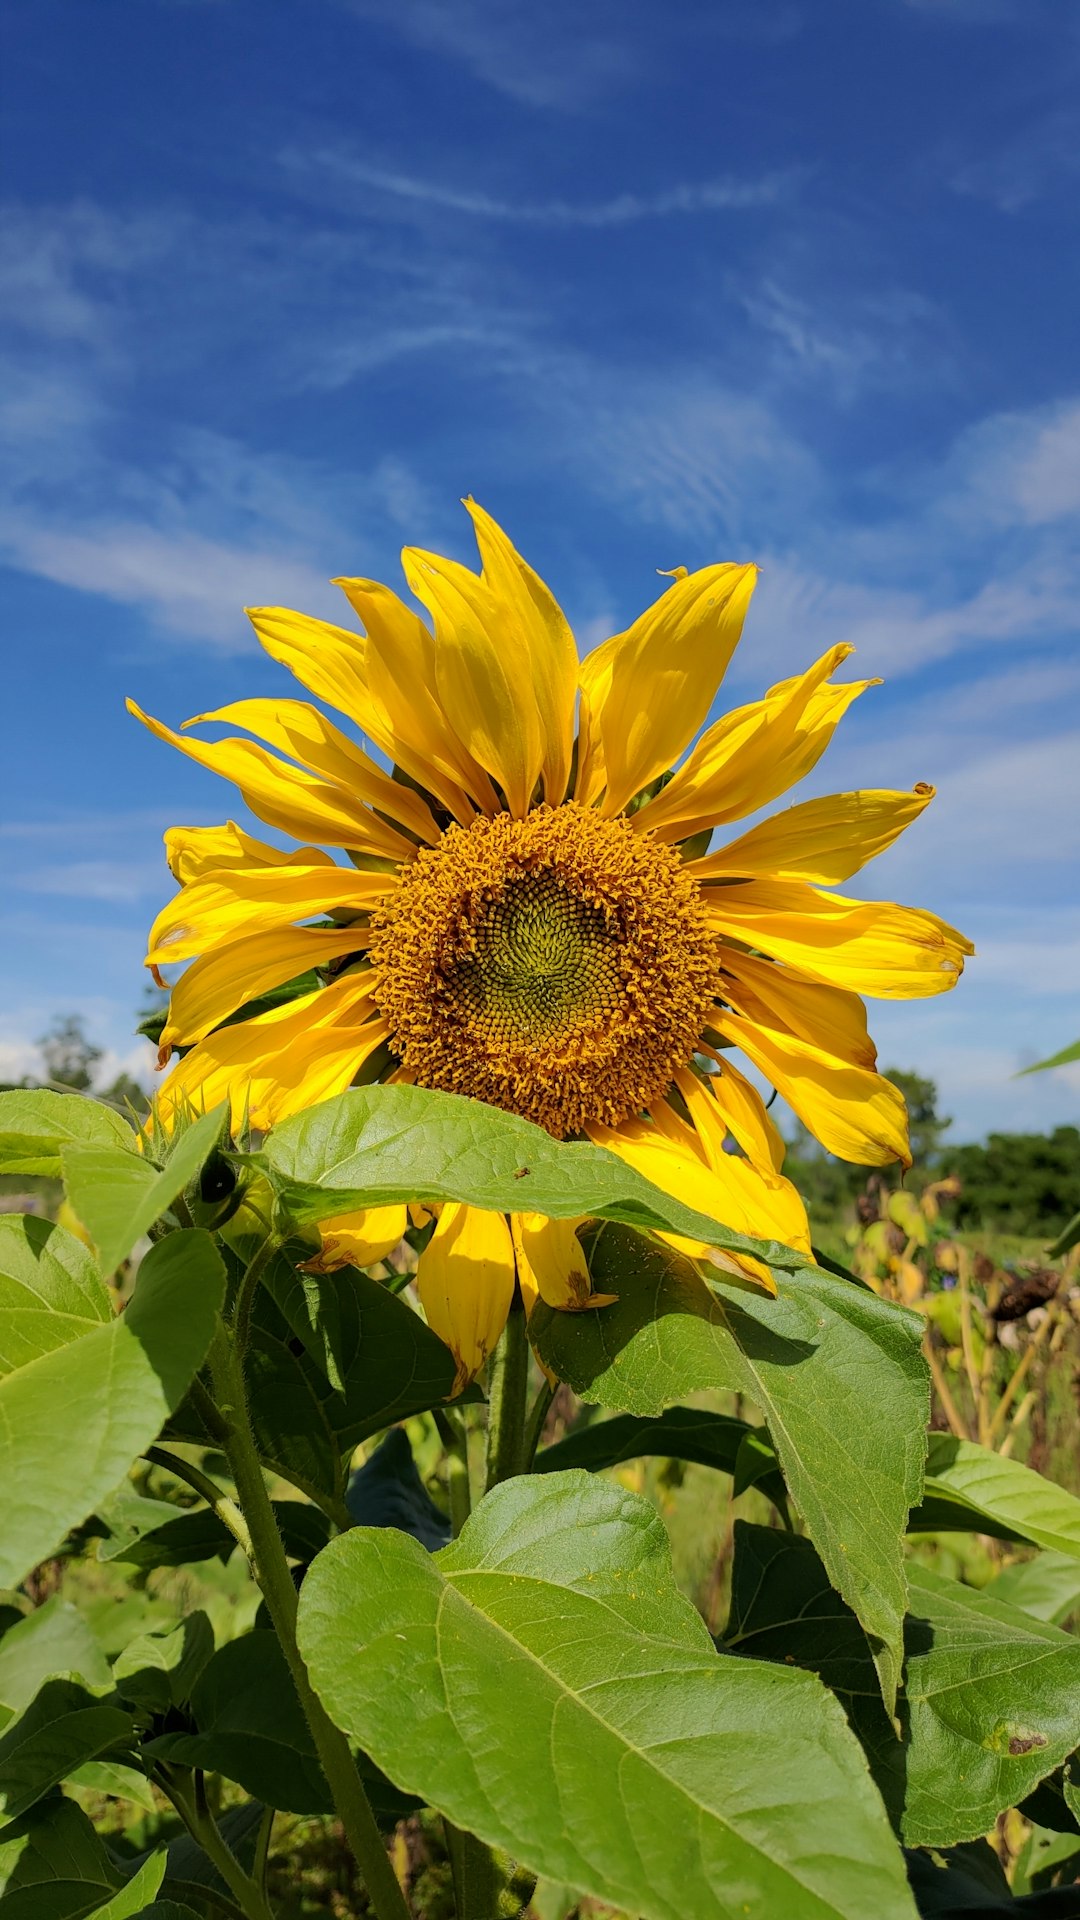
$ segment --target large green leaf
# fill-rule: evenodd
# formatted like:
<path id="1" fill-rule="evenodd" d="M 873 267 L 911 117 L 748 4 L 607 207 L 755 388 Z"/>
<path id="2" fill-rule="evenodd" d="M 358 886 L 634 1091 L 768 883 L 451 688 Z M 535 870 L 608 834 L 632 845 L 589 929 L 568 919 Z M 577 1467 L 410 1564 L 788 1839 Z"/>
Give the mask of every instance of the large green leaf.
<path id="1" fill-rule="evenodd" d="M 266 1464 L 316 1499 L 322 1494 L 337 1496 L 343 1489 L 340 1450 L 310 1379 L 292 1349 L 256 1326 L 244 1361 L 251 1419 L 259 1454 Z"/>
<path id="2" fill-rule="evenodd" d="M 305 1360 L 304 1368 L 340 1447 L 343 1451 L 391 1424 L 445 1402 L 452 1392 L 456 1370 L 452 1354 L 404 1299 L 394 1295 L 377 1280 L 350 1268 L 319 1277 L 327 1316 L 332 1316 L 342 1391 L 331 1390 L 323 1364 Z"/>
<path id="3" fill-rule="evenodd" d="M 493 1211 L 532 1210 L 558 1218 L 591 1217 L 673 1232 L 726 1249 L 749 1253 L 781 1268 L 802 1265 L 805 1258 L 778 1244 L 752 1241 L 669 1196 L 604 1149 L 585 1143 L 558 1143 L 539 1126 L 472 1099 L 412 1086 L 357 1087 L 291 1118 L 272 1131 L 256 1160 L 273 1183 L 283 1213 L 298 1227 L 359 1208 L 414 1200 L 459 1201 Z"/>
<path id="4" fill-rule="evenodd" d="M 112 1684 L 109 1666 L 103 1652 L 78 1608 L 56 1595 L 11 1627 L 0 1642 L 0 1703 L 16 1714 L 28 1707 L 43 1683 L 52 1676 L 70 1676 L 80 1678 L 93 1691 L 107 1692 Z"/>
<path id="5" fill-rule="evenodd" d="M 280 1645 L 274 1633 L 258 1629 L 220 1647 L 202 1671 L 191 1693 L 191 1709 L 197 1732 L 166 1734 L 150 1743 L 147 1750 L 153 1756 L 220 1773 L 238 1782 L 248 1793 L 282 1810 L 303 1814 L 331 1812 L 333 1804 L 317 1757 L 315 1746 Z"/>
<path id="6" fill-rule="evenodd" d="M 61 1148 L 72 1141 L 135 1150 L 135 1137 L 129 1122 L 114 1109 L 81 1094 L 19 1089 L 0 1093 L 0 1173 L 61 1177 Z"/>
<path id="7" fill-rule="evenodd" d="M 906 1627 L 907 1666 L 900 1714 L 904 1740 L 899 1741 L 880 1703 L 865 1635 L 836 1594 L 809 1541 L 738 1521 L 730 1621 L 724 1641 L 741 1654 L 808 1667 L 845 1703 L 898 1831 L 909 1845 L 941 1846 L 976 1838 L 988 1830 L 999 1812 L 1018 1803 L 1071 1754 L 1080 1739 L 1080 1643 L 1053 1627 L 915 1565 L 911 1567 L 911 1612 Z"/>
<path id="8" fill-rule="evenodd" d="M 84 1812 L 74 1801 L 53 1794 L 0 1833 L 0 1890 L 4 1920 L 83 1920 L 122 1886 L 122 1876 Z"/>
<path id="9" fill-rule="evenodd" d="M 78 1239 L 63 1228 L 35 1215 L 0 1215 L 0 1377 L 112 1319 L 113 1305 L 86 1249 Z"/>
<path id="10" fill-rule="evenodd" d="M 618 1294 L 617 1304 L 590 1314 L 568 1315 L 537 1305 L 529 1328 L 541 1358 L 587 1400 L 646 1416 L 657 1416 L 667 1403 L 695 1390 L 722 1388 L 746 1393 L 762 1410 L 789 1489 L 835 1585 L 874 1637 L 883 1693 L 891 1709 L 898 1679 L 906 1596 L 902 1542 L 909 1507 L 919 1497 L 928 1397 L 919 1318 L 817 1269 L 777 1275 L 778 1298 L 717 1280 L 706 1286 L 692 1262 L 617 1226 L 597 1234 L 589 1259 L 595 1287 Z"/>
<path id="11" fill-rule="evenodd" d="M 102 1273 L 113 1273 L 191 1182 L 221 1137 L 228 1114 L 227 1103 L 200 1117 L 180 1135 L 162 1171 L 140 1156 L 108 1146 L 75 1144 L 63 1147 L 62 1162 L 68 1200 L 96 1246 Z"/>
<path id="12" fill-rule="evenodd" d="M 173 1234 L 153 1247 L 141 1266 L 135 1293 L 124 1313 L 0 1378 L 0 1483 L 4 1486 L 5 1514 L 0 1536 L 0 1586 L 15 1586 L 86 1517 L 160 1431 L 168 1412 L 179 1403 L 208 1348 L 224 1293 L 224 1271 L 211 1237 L 203 1231 Z"/>
<path id="13" fill-rule="evenodd" d="M 28 1707 L 0 1734 L 0 1819 L 15 1820 L 82 1763 L 120 1745 L 130 1744 L 135 1734 L 130 1714 L 117 1707 L 104 1704 L 77 1681 L 57 1678 L 47 1680 Z"/>
<path id="14" fill-rule="evenodd" d="M 926 1466 L 924 1511 L 912 1513 L 912 1526 L 936 1531 L 948 1527 L 992 1532 L 1080 1558 L 1080 1499 L 1033 1470 L 975 1443 L 942 1433 L 930 1434 Z"/>
<path id="15" fill-rule="evenodd" d="M 910 1851 L 907 1856 L 909 1876 L 922 1920 L 994 1920 L 1000 1915 L 1006 1920 L 1077 1920 L 1080 1907 L 1076 1888 L 1060 1887 L 1014 1897 L 996 1854 L 984 1840 L 938 1852 Z"/>
<path id="16" fill-rule="evenodd" d="M 718 1655 L 700 1618 L 674 1585 L 665 1529 L 649 1503 L 579 1472 L 506 1482 L 482 1502 L 456 1543 L 432 1557 L 406 1534 L 359 1528 L 337 1537 L 314 1564 L 301 1591 L 299 1640 L 314 1683 L 332 1717 L 399 1784 L 530 1867 L 650 1920 L 685 1920 L 689 1913 L 723 1920 L 909 1919 L 914 1911 L 885 1817 L 836 1702 L 804 1674 Z"/>

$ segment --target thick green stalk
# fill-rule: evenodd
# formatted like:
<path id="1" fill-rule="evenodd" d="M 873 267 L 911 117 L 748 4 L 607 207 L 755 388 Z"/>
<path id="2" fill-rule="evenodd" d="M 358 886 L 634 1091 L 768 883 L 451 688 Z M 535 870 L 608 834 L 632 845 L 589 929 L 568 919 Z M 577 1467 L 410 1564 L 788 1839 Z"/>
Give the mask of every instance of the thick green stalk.
<path id="1" fill-rule="evenodd" d="M 286 1658 L 340 1819 L 362 1874 L 376 1920 L 412 1920 L 345 1737 L 332 1723 L 313 1689 L 296 1640 L 298 1598 L 256 1450 L 245 1393 L 242 1364 L 230 1334 L 220 1326 L 209 1357 L 217 1404 L 229 1430 L 225 1448 L 252 1544 L 252 1567 Z"/>
<path id="2" fill-rule="evenodd" d="M 154 1771 L 155 1780 L 179 1814 L 186 1827 L 218 1872 L 247 1920 L 275 1920 L 259 1885 L 246 1874 L 221 1834 L 206 1802 L 201 1775 L 184 1774 L 166 1764 L 159 1764 Z M 190 1782 L 195 1791 L 188 1791 Z"/>
<path id="3" fill-rule="evenodd" d="M 519 1304 L 509 1314 L 505 1329 L 492 1357 L 490 1369 L 486 1489 L 490 1490 L 502 1481 L 520 1473 L 524 1466 L 524 1436 L 529 1368 L 529 1352 L 525 1314 Z"/>

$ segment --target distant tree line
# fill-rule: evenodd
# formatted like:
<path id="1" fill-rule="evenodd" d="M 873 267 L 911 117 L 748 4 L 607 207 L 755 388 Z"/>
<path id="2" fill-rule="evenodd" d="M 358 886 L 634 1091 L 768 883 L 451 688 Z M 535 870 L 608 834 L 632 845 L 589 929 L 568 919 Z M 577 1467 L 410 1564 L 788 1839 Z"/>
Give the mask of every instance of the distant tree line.
<path id="1" fill-rule="evenodd" d="M 908 1105 L 913 1166 L 902 1183 L 917 1192 L 930 1181 L 954 1174 L 962 1184 L 958 1197 L 944 1204 L 951 1223 L 960 1228 L 994 1229 L 1018 1234 L 1055 1236 L 1080 1209 L 1080 1128 L 1060 1125 L 1050 1133 L 991 1133 L 984 1144 L 952 1144 L 944 1141 L 952 1121 L 939 1113 L 937 1085 L 930 1079 L 901 1069 L 888 1068 L 885 1075 L 899 1087 Z M 878 1170 L 842 1162 L 825 1153 L 800 1124 L 790 1141 L 785 1171 L 805 1197 L 812 1219 L 832 1219 L 849 1211 L 873 1171 L 883 1172 L 893 1184 L 901 1184 L 900 1168 Z"/>
<path id="2" fill-rule="evenodd" d="M 93 1087 L 96 1097 L 124 1110 L 130 1109 L 141 1116 L 149 1110 L 149 1099 L 145 1091 L 131 1075 L 123 1071 L 106 1087 L 94 1087 L 94 1070 L 104 1051 L 89 1040 L 81 1015 L 71 1014 L 57 1017 L 46 1033 L 38 1037 L 35 1043 L 41 1051 L 45 1071 L 41 1077 L 24 1076 L 20 1081 L 0 1081 L 0 1090 L 43 1086 L 88 1093 Z"/>

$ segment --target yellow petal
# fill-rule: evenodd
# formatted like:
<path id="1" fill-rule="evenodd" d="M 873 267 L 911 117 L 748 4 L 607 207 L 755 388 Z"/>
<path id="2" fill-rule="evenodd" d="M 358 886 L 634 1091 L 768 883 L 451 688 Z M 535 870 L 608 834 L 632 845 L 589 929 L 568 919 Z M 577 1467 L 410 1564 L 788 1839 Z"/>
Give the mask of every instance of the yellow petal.
<path id="1" fill-rule="evenodd" d="M 757 825 L 729 845 L 688 866 L 699 881 L 727 875 L 768 875 L 833 885 L 843 882 L 892 844 L 923 811 L 934 796 L 934 787 L 919 783 L 912 792 L 873 790 L 849 792 L 800 804 Z"/>
<path id="2" fill-rule="evenodd" d="M 836 894 L 819 892 L 798 881 L 758 881 L 705 887 L 709 919 L 715 930 L 790 964 L 813 978 L 880 998 L 903 999 L 933 996 L 952 987 L 962 972 L 964 957 L 975 951 L 968 939 L 929 912 L 887 903 L 861 903 Z"/>
<path id="3" fill-rule="evenodd" d="M 245 609 L 260 642 L 270 657 L 290 670 L 303 686 L 350 718 L 363 731 L 369 731 L 367 724 L 368 701 L 364 636 L 283 607 L 257 607 Z"/>
<path id="4" fill-rule="evenodd" d="M 536 702 L 544 747 L 542 770 L 545 799 L 553 806 L 561 805 L 566 796 L 570 776 L 578 666 L 577 648 L 569 625 L 549 589 L 516 550 L 502 529 L 471 497 L 464 502 L 472 518 L 483 566 L 483 578 L 501 608 L 513 618 L 529 668 L 529 682 Z"/>
<path id="5" fill-rule="evenodd" d="M 480 578 L 459 564 L 417 549 L 405 549 L 401 560 L 410 589 L 430 611 L 435 626 L 437 683 L 440 700 L 454 730 L 472 757 L 497 781 L 515 818 L 527 813 L 546 756 L 540 717 L 531 683 L 531 662 L 517 623 Z"/>
<path id="6" fill-rule="evenodd" d="M 402 1239 L 407 1226 L 407 1209 L 403 1203 L 363 1209 L 320 1222 L 321 1249 L 317 1255 L 302 1263 L 304 1272 L 327 1273 L 345 1266 L 361 1269 L 374 1265 L 392 1252 Z"/>
<path id="7" fill-rule="evenodd" d="M 677 1071 L 675 1082 L 686 1103 L 693 1125 L 704 1143 L 709 1162 L 715 1169 L 720 1154 L 726 1152 L 725 1139 L 729 1134 L 753 1163 L 763 1170 L 781 1171 L 785 1155 L 785 1144 L 759 1093 L 725 1055 L 717 1055 L 717 1071 L 703 1081 L 688 1068 Z"/>
<path id="8" fill-rule="evenodd" d="M 338 786 L 432 845 L 439 838 L 439 830 L 425 801 L 412 789 L 390 777 L 312 705 L 300 701 L 256 699 L 238 701 L 184 722 L 185 728 L 202 723 L 233 723 L 257 735 L 268 745 L 286 753 L 331 785 Z"/>
<path id="9" fill-rule="evenodd" d="M 835 668 L 855 650 L 840 644 L 828 651 L 803 675 L 777 684 L 763 699 L 729 713 L 708 729 L 662 792 L 633 816 L 635 827 L 654 831 L 663 839 L 672 841 L 757 811 L 801 779 L 819 760 L 847 708 L 874 680 L 831 686 L 825 684 Z"/>
<path id="10" fill-rule="evenodd" d="M 732 1002 L 737 1011 L 766 1026 L 789 1033 L 849 1064 L 874 1069 L 878 1052 L 867 1030 L 866 1009 L 858 994 L 809 979 L 761 957 L 729 949 L 724 953 L 725 984 L 722 997 Z"/>
<path id="11" fill-rule="evenodd" d="M 728 1012 L 722 1018 L 723 1033 L 734 1041 L 782 1095 L 807 1128 L 827 1151 L 856 1164 L 880 1165 L 898 1160 L 910 1166 L 906 1105 L 897 1087 L 872 1070 L 848 1064 L 805 1041 Z"/>
<path id="12" fill-rule="evenodd" d="M 400 861 L 415 858 L 416 846 L 339 786 L 331 786 L 281 761 L 253 742 L 237 738 L 210 744 L 187 739 L 150 716 L 129 699 L 126 707 L 154 734 L 206 768 L 234 782 L 248 807 L 259 819 L 299 840 L 313 839 L 344 848 Z"/>
<path id="13" fill-rule="evenodd" d="M 757 574 L 754 566 L 719 565 L 677 579 L 630 629 L 606 644 L 590 678 L 590 693 L 599 723 L 608 782 L 603 811 L 616 814 L 645 785 L 672 766 L 705 719 L 739 638 Z"/>
<path id="14" fill-rule="evenodd" d="M 386 1022 L 372 1018 L 365 988 L 349 975 L 292 1003 L 213 1033 L 182 1057 L 159 1091 L 155 1102 L 166 1125 L 172 1113 L 188 1104 L 205 1112 L 229 1097 L 234 1127 L 242 1125 L 246 1115 L 254 1128 L 263 1129 L 345 1089 L 387 1037 Z"/>
<path id="15" fill-rule="evenodd" d="M 418 1260 L 417 1291 L 430 1327 L 453 1352 L 458 1367 L 453 1393 L 458 1394 L 481 1370 L 503 1331 L 514 1292 L 515 1272 L 513 1245 L 504 1215 L 451 1203 L 443 1205 L 435 1231 Z"/>
<path id="16" fill-rule="evenodd" d="M 487 774 L 469 754 L 453 730 L 437 696 L 434 637 L 419 616 L 386 586 L 372 580 L 339 578 L 333 583 L 341 587 L 366 628 L 366 662 L 368 705 L 365 729 L 382 750 L 442 801 L 455 818 L 466 824 L 474 812 L 466 796 L 471 796 L 482 811 L 493 814 L 499 804 Z"/>
<path id="17" fill-rule="evenodd" d="M 164 1060 L 176 1046 L 191 1046 L 242 1006 L 275 987 L 357 949 L 355 936 L 349 928 L 301 929 L 290 926 L 269 931 L 250 933 L 193 962 L 172 990 L 167 1021 L 161 1035 L 161 1053 Z"/>
<path id="18" fill-rule="evenodd" d="M 578 1311 L 611 1303 L 615 1295 L 593 1295 L 586 1259 L 576 1233 L 578 1222 L 552 1219 L 534 1212 L 509 1216 L 520 1283 L 524 1297 L 537 1293 L 550 1307 L 570 1311 Z"/>
<path id="19" fill-rule="evenodd" d="M 393 875 L 367 873 L 326 863 L 232 870 L 187 884 L 155 919 L 149 938 L 146 965 L 169 965 L 210 951 L 240 935 L 254 933 L 327 914 L 360 915 L 379 903 L 396 883 Z M 357 926 L 355 945 L 367 944 L 367 931 Z"/>
<path id="20" fill-rule="evenodd" d="M 774 1238 L 801 1251 L 810 1252 L 809 1229 L 803 1204 L 791 1183 L 772 1170 L 755 1167 L 748 1159 L 725 1153 L 715 1166 L 706 1166 L 701 1159 L 660 1134 L 623 1126 L 617 1129 L 589 1127 L 590 1137 L 614 1152 L 665 1191 L 734 1230 L 761 1239 Z M 775 1291 L 768 1269 L 751 1256 L 733 1255 L 736 1264 Z M 706 1245 L 665 1234 L 671 1244 L 698 1258 L 711 1251 Z"/>
<path id="21" fill-rule="evenodd" d="M 297 857 L 295 850 L 282 850 L 249 835 L 231 820 L 218 827 L 172 827 L 164 835 L 167 862 L 174 877 L 182 884 L 202 878 L 209 872 L 260 865 L 274 866 L 294 861 Z M 330 854 L 311 848 L 304 848 L 306 861 L 332 864 Z"/>

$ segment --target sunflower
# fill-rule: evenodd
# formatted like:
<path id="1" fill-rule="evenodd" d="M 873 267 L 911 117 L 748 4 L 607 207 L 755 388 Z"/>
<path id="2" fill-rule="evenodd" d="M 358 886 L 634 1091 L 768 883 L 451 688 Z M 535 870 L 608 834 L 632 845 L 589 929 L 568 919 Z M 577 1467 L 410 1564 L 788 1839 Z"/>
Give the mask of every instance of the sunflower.
<path id="1" fill-rule="evenodd" d="M 412 548 L 402 554 L 405 579 L 431 626 L 383 584 L 339 579 L 362 633 L 274 607 L 249 610 L 263 648 L 382 752 L 390 772 L 308 701 L 250 698 L 196 717 L 255 735 L 204 741 L 177 733 L 128 704 L 155 734 L 234 783 L 251 814 L 301 845 L 283 851 L 238 827 L 174 828 L 164 838 L 178 892 L 153 925 L 146 962 L 154 970 L 189 961 L 172 990 L 159 1063 L 183 1053 L 157 1100 L 162 1116 L 228 1099 L 260 1129 L 360 1082 L 397 1081 L 456 1092 L 529 1118 L 557 1137 L 591 1137 L 679 1198 L 738 1229 L 810 1251 L 805 1209 L 782 1171 L 784 1144 L 757 1090 L 731 1057 L 739 1048 L 830 1152 L 864 1164 L 909 1159 L 901 1093 L 877 1072 L 860 994 L 906 1000 L 953 986 L 971 944 L 930 912 L 850 899 L 832 890 L 893 841 L 927 806 L 933 790 L 852 792 L 793 806 L 708 852 L 709 836 L 773 802 L 816 764 L 848 706 L 874 681 L 834 683 L 846 645 L 700 732 L 739 638 L 757 574 L 751 564 L 682 569 L 638 621 L 581 660 L 560 607 L 498 525 L 469 500 L 483 571 Z M 428 1321 L 457 1356 L 459 1387 L 476 1374 L 500 1335 L 515 1291 L 569 1311 L 598 1305 L 573 1224 L 445 1204 L 419 1260 L 417 1287 Z M 375 1263 L 401 1239 L 407 1210 L 383 1206 L 325 1224 L 315 1269 Z"/>

